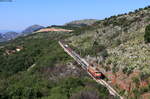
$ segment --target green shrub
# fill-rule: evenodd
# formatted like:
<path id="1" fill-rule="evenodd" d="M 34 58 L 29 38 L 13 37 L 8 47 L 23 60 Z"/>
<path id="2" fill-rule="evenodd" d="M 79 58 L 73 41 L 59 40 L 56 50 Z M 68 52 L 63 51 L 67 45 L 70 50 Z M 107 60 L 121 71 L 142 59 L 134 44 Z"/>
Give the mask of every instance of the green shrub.
<path id="1" fill-rule="evenodd" d="M 144 38 L 145 42 L 146 43 L 150 43 L 150 24 L 146 27 L 145 32 Z"/>
<path id="2" fill-rule="evenodd" d="M 126 67 L 124 67 L 122 71 L 123 71 L 124 74 L 130 75 L 133 71 L 134 67 L 130 66 Z"/>
<path id="3" fill-rule="evenodd" d="M 138 77 L 133 77 L 132 80 L 134 83 L 138 84 L 140 81 Z"/>

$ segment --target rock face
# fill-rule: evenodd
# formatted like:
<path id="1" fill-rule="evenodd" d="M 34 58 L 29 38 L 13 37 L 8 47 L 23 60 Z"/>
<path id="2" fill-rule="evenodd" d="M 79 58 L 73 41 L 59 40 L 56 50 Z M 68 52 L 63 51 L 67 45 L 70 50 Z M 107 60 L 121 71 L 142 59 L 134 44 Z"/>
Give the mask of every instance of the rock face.
<path id="1" fill-rule="evenodd" d="M 93 19 L 86 19 L 84 20 L 78 20 L 67 23 L 64 25 L 67 26 L 78 27 L 85 26 L 89 26 L 96 22 L 97 21 L 99 20 Z"/>
<path id="2" fill-rule="evenodd" d="M 30 26 L 24 30 L 22 32 L 23 35 L 27 35 L 32 33 L 33 32 L 37 31 L 44 28 L 43 26 L 37 25 L 34 25 Z"/>

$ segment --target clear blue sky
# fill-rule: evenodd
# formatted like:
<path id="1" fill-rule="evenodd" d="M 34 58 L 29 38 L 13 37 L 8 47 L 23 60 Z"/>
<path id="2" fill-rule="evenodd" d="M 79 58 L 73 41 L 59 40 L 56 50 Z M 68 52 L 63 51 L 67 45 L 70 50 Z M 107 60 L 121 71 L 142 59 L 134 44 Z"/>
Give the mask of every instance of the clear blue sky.
<path id="1" fill-rule="evenodd" d="M 31 25 L 36 24 L 42 25 L 46 26 L 55 24 L 57 25 L 61 24 L 60 25 L 73 20 L 86 19 L 101 19 L 117 14 L 119 14 L 127 12 L 132 11 L 138 8 L 142 8 L 148 5 L 150 5 L 150 0 L 13 0 L 14 2 L 7 3 L 1 2 L 0 3 L 0 30 L 6 30 L 4 29 L 11 30 L 21 30 Z"/>

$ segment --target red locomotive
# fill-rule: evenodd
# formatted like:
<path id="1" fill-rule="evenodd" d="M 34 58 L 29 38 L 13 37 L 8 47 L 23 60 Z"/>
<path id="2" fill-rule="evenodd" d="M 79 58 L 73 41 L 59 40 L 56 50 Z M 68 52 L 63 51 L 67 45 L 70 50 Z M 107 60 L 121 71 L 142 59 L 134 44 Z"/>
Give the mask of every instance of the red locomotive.
<path id="1" fill-rule="evenodd" d="M 95 67 L 89 66 L 87 68 L 88 71 L 94 78 L 99 79 L 104 79 L 105 77 L 105 75 L 97 69 L 93 68 Z"/>

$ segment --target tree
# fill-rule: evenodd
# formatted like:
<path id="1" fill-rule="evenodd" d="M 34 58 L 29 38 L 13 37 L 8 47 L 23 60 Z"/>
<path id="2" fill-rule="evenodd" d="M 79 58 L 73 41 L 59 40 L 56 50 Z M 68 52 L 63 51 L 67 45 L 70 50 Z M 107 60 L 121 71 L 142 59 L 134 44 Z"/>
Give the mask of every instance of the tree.
<path id="1" fill-rule="evenodd" d="M 144 37 L 145 43 L 150 43 L 150 23 L 145 29 L 145 33 Z"/>

